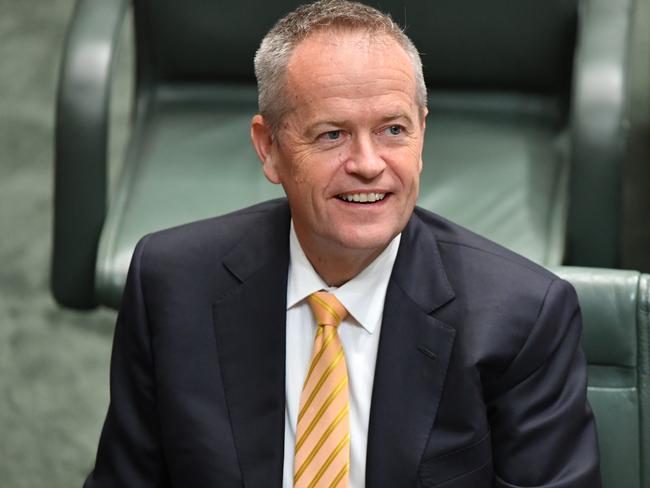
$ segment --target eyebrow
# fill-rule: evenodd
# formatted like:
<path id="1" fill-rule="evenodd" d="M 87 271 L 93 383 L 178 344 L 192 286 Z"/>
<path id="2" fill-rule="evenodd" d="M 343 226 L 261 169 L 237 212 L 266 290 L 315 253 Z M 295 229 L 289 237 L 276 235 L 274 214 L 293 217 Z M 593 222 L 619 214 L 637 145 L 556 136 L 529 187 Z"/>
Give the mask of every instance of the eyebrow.
<path id="1" fill-rule="evenodd" d="M 389 114 L 385 116 L 381 117 L 381 123 L 404 121 L 406 126 L 407 130 L 412 130 L 416 125 L 415 121 L 406 113 L 392 113 L 394 114 Z"/>
<path id="2" fill-rule="evenodd" d="M 317 121 L 306 128 L 305 133 L 309 135 L 313 135 L 321 126 L 342 127 L 347 124 L 347 119 L 341 119 L 339 120 L 332 119 L 328 120 Z M 413 120 L 411 118 L 407 113 L 401 112 L 394 112 L 383 116 L 379 119 L 380 123 L 384 123 L 401 119 L 404 119 L 411 124 L 413 124 Z"/>
<path id="3" fill-rule="evenodd" d="M 347 120 L 342 119 L 340 120 L 326 120 L 318 121 L 306 127 L 305 132 L 308 136 L 312 136 L 316 132 L 318 131 L 321 126 L 341 127 L 345 125 Z"/>

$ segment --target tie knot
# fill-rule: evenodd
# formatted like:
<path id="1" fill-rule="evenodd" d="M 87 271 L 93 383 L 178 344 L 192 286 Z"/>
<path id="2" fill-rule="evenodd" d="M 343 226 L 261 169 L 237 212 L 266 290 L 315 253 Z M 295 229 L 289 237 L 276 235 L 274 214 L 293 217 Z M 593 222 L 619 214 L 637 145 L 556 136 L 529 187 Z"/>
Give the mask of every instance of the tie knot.
<path id="1" fill-rule="evenodd" d="M 309 295 L 308 300 L 315 317 L 318 325 L 338 327 L 341 321 L 344 320 L 348 313 L 344 306 L 341 304 L 335 296 L 327 292 L 319 291 Z"/>

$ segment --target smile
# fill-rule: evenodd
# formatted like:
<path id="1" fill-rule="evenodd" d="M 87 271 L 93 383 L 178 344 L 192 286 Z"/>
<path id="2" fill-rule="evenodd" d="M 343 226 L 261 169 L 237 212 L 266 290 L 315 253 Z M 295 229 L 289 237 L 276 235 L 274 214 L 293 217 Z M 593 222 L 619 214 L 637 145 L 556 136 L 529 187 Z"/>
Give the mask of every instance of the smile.
<path id="1" fill-rule="evenodd" d="M 336 197 L 340 199 L 348 202 L 363 203 L 371 203 L 383 200 L 387 194 L 384 193 L 356 193 L 352 194 L 341 194 Z"/>

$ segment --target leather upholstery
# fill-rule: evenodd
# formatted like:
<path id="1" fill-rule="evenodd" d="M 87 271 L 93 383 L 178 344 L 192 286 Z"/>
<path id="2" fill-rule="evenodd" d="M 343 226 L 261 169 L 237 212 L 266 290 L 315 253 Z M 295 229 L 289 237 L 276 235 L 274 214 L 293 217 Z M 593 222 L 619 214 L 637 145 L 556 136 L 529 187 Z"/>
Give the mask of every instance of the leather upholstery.
<path id="1" fill-rule="evenodd" d="M 610 19 L 625 33 L 631 0 L 588 0 L 589 8 L 579 8 L 577 0 L 479 2 L 475 0 L 394 0 L 374 3 L 391 12 L 423 53 L 425 76 L 431 97 L 419 204 L 548 266 L 567 263 L 615 266 L 617 259 L 621 133 L 617 130 L 623 117 L 624 83 L 604 88 L 607 95 L 594 91 L 594 70 L 605 58 L 609 76 L 624 81 L 625 40 L 619 36 L 603 47 L 598 33 L 609 28 Z M 137 239 L 148 232 L 228 211 L 281 194 L 281 189 L 265 182 L 249 140 L 248 122 L 257 109 L 251 58 L 263 34 L 283 14 L 302 2 L 291 0 L 271 3 L 253 0 L 228 3 L 199 0 L 133 0 L 137 60 L 135 117 L 122 177 L 112 202 L 106 203 L 107 100 L 116 35 L 128 0 L 79 0 L 68 37 L 61 78 L 58 107 L 52 288 L 56 299 L 67 307 L 90 308 L 99 304 L 118 307 L 130 257 Z M 603 127 L 590 120 L 607 121 Z"/>
<path id="2" fill-rule="evenodd" d="M 552 270 L 575 285 L 579 297 L 583 319 L 583 345 L 589 365 L 589 399 L 595 414 L 601 451 L 603 486 L 607 488 L 646 488 L 650 482 L 650 465 L 647 460 L 650 450 L 650 346 L 649 342 L 650 326 L 650 275 L 641 275 L 636 272 L 588 268 L 566 267 Z"/>
<path id="3" fill-rule="evenodd" d="M 418 0 L 372 0 L 364 2 L 391 13 L 398 24 L 406 26 L 406 31 L 424 55 L 427 82 L 432 85 L 474 90 L 480 87 L 499 89 L 516 88 L 523 92 L 553 92 L 569 88 L 578 14 L 577 10 L 578 0 L 520 0 L 515 3 L 499 0 L 488 4 L 474 0 L 441 0 L 425 2 Z M 136 31 L 140 36 L 141 62 L 152 70 L 151 76 L 164 81 L 193 80 L 254 81 L 251 58 L 263 36 L 279 18 L 303 2 L 292 0 L 275 0 L 271 9 L 264 0 L 249 0 L 243 3 L 208 2 L 204 0 L 135 0 Z"/>
<path id="4" fill-rule="evenodd" d="M 129 0 L 79 1 L 73 13 L 73 21 L 68 31 L 58 89 L 55 132 L 53 255 L 52 260 L 51 283 L 54 296 L 60 303 L 79 308 L 91 308 L 98 303 L 93 281 L 99 239 L 107 209 L 107 185 L 108 113 L 111 73 L 120 25 Z"/>

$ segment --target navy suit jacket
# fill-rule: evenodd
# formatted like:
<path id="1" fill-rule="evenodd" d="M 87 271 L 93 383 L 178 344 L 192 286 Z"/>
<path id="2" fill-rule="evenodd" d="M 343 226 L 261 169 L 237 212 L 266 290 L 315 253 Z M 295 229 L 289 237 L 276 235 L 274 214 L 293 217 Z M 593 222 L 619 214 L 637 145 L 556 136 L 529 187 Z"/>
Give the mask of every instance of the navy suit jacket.
<path id="1" fill-rule="evenodd" d="M 575 293 L 569 284 L 531 262 L 429 212 L 417 208 L 404 231 L 386 296 L 372 397 L 367 452 L 366 478 L 368 487 L 506 488 L 513 487 L 596 488 L 600 486 L 597 443 L 592 413 L 586 401 L 586 364 L 580 348 L 581 319 Z M 149 235 L 136 246 L 116 327 L 111 372 L 111 401 L 100 442 L 96 465 L 85 488 L 114 487 L 282 487 L 285 404 L 285 324 L 290 210 L 283 198 L 234 213 Z"/>

